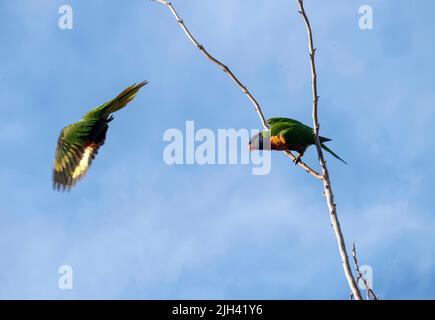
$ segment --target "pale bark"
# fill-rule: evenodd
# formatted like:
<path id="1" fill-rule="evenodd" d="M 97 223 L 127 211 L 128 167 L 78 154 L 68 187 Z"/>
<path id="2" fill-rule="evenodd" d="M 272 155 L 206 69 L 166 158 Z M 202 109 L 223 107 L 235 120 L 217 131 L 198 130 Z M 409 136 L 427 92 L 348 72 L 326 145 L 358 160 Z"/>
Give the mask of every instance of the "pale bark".
<path id="1" fill-rule="evenodd" d="M 356 271 L 358 276 L 357 279 L 357 283 L 360 278 L 366 290 L 366 299 L 369 300 L 379 300 L 379 298 L 374 292 L 367 282 L 366 278 L 365 278 L 360 269 L 357 257 L 357 255 L 355 243 L 353 243 L 352 251 L 352 255 L 354 263 L 355 271 Z"/>
<path id="2" fill-rule="evenodd" d="M 362 298 L 356 282 L 351 270 L 346 248 L 344 237 L 340 225 L 338 217 L 328 170 L 325 161 L 319 138 L 319 129 L 320 127 L 318 119 L 318 102 L 319 98 L 317 88 L 317 77 L 315 61 L 315 51 L 313 41 L 312 29 L 304 8 L 303 0 L 296 0 L 299 7 L 299 12 L 303 18 L 307 29 L 309 53 L 311 69 L 312 89 L 313 102 L 312 105 L 312 113 L 315 142 L 319 161 L 321 168 L 322 179 L 324 194 L 329 211 L 330 220 L 336 237 L 342 264 L 346 278 L 352 293 L 356 300 L 361 300 Z"/>
<path id="3" fill-rule="evenodd" d="M 313 38 L 310 24 L 304 9 L 302 0 L 297 0 L 299 6 L 300 12 L 304 19 L 307 29 L 308 34 L 312 82 L 313 104 L 313 109 L 312 113 L 316 146 L 317 151 L 322 172 L 320 174 L 301 161 L 297 164 L 313 177 L 322 181 L 323 185 L 324 193 L 328 206 L 330 218 L 336 237 L 344 271 L 347 280 L 353 296 L 358 300 L 362 300 L 361 295 L 351 270 L 344 240 L 337 214 L 328 171 L 323 155 L 319 139 L 319 125 L 317 113 L 318 96 L 317 91 L 317 77 L 314 58 L 315 52 L 313 45 Z M 178 14 L 174 7 L 170 2 L 163 0 L 153 0 L 167 7 L 171 12 L 187 37 L 200 51 L 205 57 L 223 70 L 228 75 L 247 97 L 253 105 L 264 129 L 269 129 L 261 108 L 257 101 L 246 87 L 234 74 L 227 66 L 213 56 L 197 41 Z M 294 162 L 296 158 L 290 151 L 283 152 Z"/>
<path id="4" fill-rule="evenodd" d="M 200 51 L 206 58 L 221 68 L 234 82 L 242 91 L 247 97 L 253 105 L 256 112 L 261 122 L 264 129 L 268 129 L 269 128 L 267 124 L 261 108 L 259 104 L 247 88 L 234 74 L 227 66 L 213 56 L 199 43 L 186 26 L 184 22 L 180 17 L 174 7 L 170 2 L 163 0 L 154 0 L 154 1 L 166 6 L 172 13 L 178 23 L 188 38 Z M 306 164 L 301 161 L 297 164 L 308 173 L 317 179 L 321 180 L 321 175 Z M 283 151 L 294 163 L 296 158 L 290 151 Z"/>

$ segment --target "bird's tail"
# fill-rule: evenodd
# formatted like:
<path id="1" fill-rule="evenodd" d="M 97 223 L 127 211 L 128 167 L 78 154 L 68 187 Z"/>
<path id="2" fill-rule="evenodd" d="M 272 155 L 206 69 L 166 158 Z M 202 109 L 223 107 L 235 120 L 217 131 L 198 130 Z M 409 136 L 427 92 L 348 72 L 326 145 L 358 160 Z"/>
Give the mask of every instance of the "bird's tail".
<path id="1" fill-rule="evenodd" d="M 324 144 L 322 143 L 321 142 L 321 147 L 332 155 L 336 158 L 343 162 L 343 163 L 348 164 L 336 154 Z"/>
<path id="2" fill-rule="evenodd" d="M 145 81 L 138 84 L 134 84 L 128 87 L 112 100 L 103 105 L 102 108 L 104 112 L 108 114 L 113 113 L 121 109 L 126 106 L 129 102 L 133 100 L 137 93 L 140 89 L 142 87 L 148 83 L 148 81 Z"/>

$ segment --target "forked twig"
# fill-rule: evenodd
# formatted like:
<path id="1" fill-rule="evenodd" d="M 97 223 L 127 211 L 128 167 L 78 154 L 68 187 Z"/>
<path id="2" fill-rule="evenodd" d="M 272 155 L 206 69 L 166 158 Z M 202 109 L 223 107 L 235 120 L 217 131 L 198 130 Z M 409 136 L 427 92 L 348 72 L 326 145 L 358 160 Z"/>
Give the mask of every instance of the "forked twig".
<path id="1" fill-rule="evenodd" d="M 299 12 L 303 18 L 307 31 L 310 62 L 311 67 L 312 91 L 313 98 L 312 113 L 315 140 L 319 161 L 321 167 L 324 195 L 328 206 L 331 223 L 335 233 L 345 275 L 352 293 L 356 300 L 362 300 L 361 294 L 358 287 L 351 270 L 349 260 L 343 235 L 338 218 L 332 189 L 329 174 L 323 154 L 319 138 L 318 105 L 317 77 L 315 61 L 315 51 L 313 41 L 312 29 L 304 8 L 303 0 L 296 0 L 299 8 Z"/>
<path id="2" fill-rule="evenodd" d="M 213 56 L 199 43 L 186 26 L 184 22 L 180 17 L 174 7 L 170 2 L 163 0 L 152 0 L 166 6 L 172 13 L 178 23 L 188 38 L 200 51 L 206 58 L 221 68 L 234 82 L 242 91 L 247 97 L 253 105 L 256 112 L 261 121 L 262 125 L 264 129 L 268 129 L 269 127 L 267 124 L 261 108 L 257 101 L 249 91 L 245 85 L 241 82 L 227 66 Z M 321 180 L 321 175 L 306 164 L 301 161 L 297 164 L 308 173 L 317 179 Z M 296 161 L 296 157 L 289 151 L 283 151 L 294 163 Z"/>
<path id="3" fill-rule="evenodd" d="M 379 299 L 374 292 L 367 282 L 366 278 L 363 275 L 360 269 L 357 257 L 355 242 L 353 244 L 352 251 L 352 255 L 354 263 L 354 266 L 358 276 L 357 279 L 357 283 L 359 279 L 361 279 L 367 293 L 367 300 L 373 299 L 374 300 L 379 300 Z"/>

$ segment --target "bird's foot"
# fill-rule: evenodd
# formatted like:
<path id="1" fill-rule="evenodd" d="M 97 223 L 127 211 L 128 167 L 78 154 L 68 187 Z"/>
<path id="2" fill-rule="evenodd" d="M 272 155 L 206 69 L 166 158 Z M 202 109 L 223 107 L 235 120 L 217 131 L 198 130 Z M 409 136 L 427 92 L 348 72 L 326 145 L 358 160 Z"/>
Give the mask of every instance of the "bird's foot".
<path id="1" fill-rule="evenodd" d="M 295 165 L 298 165 L 301 161 L 301 157 L 299 156 L 297 156 L 293 161 Z"/>

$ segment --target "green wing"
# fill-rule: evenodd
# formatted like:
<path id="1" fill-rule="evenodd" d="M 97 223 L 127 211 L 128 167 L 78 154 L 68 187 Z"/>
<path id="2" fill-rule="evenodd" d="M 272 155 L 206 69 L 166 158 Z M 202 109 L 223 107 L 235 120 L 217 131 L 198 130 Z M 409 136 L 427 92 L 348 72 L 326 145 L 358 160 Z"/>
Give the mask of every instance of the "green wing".
<path id="1" fill-rule="evenodd" d="M 307 146 L 315 143 L 314 138 L 313 129 L 296 120 L 288 118 L 272 118 L 266 121 L 269 124 L 272 137 L 273 136 L 282 136 L 286 142 L 289 146 Z M 320 137 L 321 147 L 332 155 L 346 164 L 347 163 L 323 143 L 332 140 L 323 136 Z"/>
<path id="2" fill-rule="evenodd" d="M 148 81 L 145 81 L 138 84 L 134 84 L 128 87 L 124 90 L 115 98 L 105 103 L 100 106 L 93 109 L 89 112 L 84 115 L 83 119 L 91 119 L 96 117 L 99 118 L 104 116 L 107 118 L 110 114 L 115 112 L 125 107 L 128 103 L 134 99 L 137 93 L 142 87 L 148 83 Z"/>
<path id="3" fill-rule="evenodd" d="M 280 117 L 274 117 L 276 118 L 271 118 L 266 121 L 269 126 L 279 123 L 295 124 L 297 123 L 302 124 L 302 123 L 296 120 L 288 118 Z"/>
<path id="4" fill-rule="evenodd" d="M 272 136 L 273 135 L 282 135 L 288 144 L 299 146 L 304 146 L 314 144 L 314 137 L 312 128 L 296 120 L 288 118 L 272 118 L 266 121 L 270 126 Z M 325 137 L 320 137 L 320 142 L 326 142 L 332 140 Z"/>
<path id="5" fill-rule="evenodd" d="M 58 139 L 53 168 L 53 187 L 57 190 L 69 190 L 85 175 L 99 149 L 104 143 L 108 127 L 107 123 L 111 121 L 113 117 L 109 118 L 110 114 L 119 110 L 126 106 L 136 95 L 140 88 L 146 84 L 146 81 L 141 83 L 130 86 L 120 93 L 117 97 L 85 114 L 81 120 L 62 129 Z"/>
<path id="6" fill-rule="evenodd" d="M 273 135 L 275 130 L 277 135 L 281 135 L 285 140 L 287 144 L 294 146 L 307 146 L 314 143 L 313 133 L 311 129 L 301 123 L 288 124 L 286 123 L 278 123 L 273 126 L 274 130 L 271 131 Z"/>
<path id="7" fill-rule="evenodd" d="M 85 120 L 83 119 L 78 122 L 68 126 L 62 130 L 58 139 L 53 168 L 53 185 L 54 189 L 59 190 L 71 189 L 75 184 L 79 180 L 84 176 L 96 154 L 100 146 L 104 144 L 104 139 L 101 141 L 93 141 L 89 139 L 90 134 L 98 121 L 98 118 Z"/>

